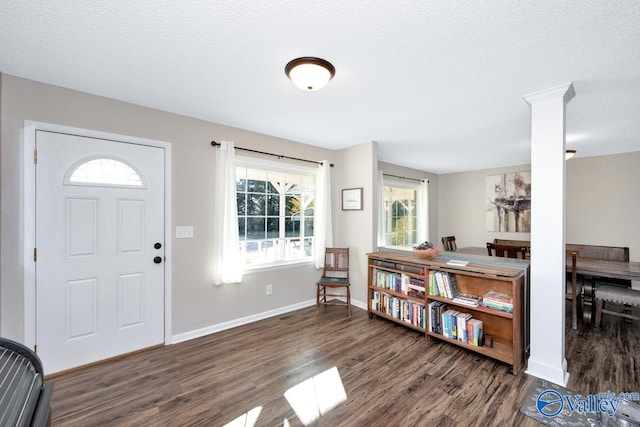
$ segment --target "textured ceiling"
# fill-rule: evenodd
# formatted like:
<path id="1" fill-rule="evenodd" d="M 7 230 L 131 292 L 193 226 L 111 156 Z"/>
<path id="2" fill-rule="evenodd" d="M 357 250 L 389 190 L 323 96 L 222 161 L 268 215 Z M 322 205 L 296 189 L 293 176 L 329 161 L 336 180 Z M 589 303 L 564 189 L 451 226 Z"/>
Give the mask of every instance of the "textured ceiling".
<path id="1" fill-rule="evenodd" d="M 0 0 L 0 72 L 309 144 L 338 149 L 369 141 L 377 141 L 381 161 L 442 173 L 528 163 L 530 159 L 530 109 L 521 96 L 572 81 L 577 95 L 567 106 L 567 147 L 577 149 L 578 157 L 640 150 L 640 1 L 430 1 L 424 0 L 347 2 L 343 0 L 195 1 L 144 0 L 109 2 L 90 0 Z M 336 66 L 336 76 L 324 90 L 302 93 L 286 79 L 283 69 L 288 60 L 301 56 L 320 56 Z"/>

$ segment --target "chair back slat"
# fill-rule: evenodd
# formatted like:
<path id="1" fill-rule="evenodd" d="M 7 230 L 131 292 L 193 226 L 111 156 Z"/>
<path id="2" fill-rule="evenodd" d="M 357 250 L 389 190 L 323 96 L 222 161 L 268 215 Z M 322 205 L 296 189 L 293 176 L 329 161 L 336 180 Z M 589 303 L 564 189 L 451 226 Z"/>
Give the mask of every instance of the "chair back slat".
<path id="1" fill-rule="evenodd" d="M 528 250 L 528 246 L 523 246 L 505 245 L 488 242 L 487 241 L 486 245 L 489 256 L 494 256 L 511 258 L 524 259 L 526 258 Z"/>

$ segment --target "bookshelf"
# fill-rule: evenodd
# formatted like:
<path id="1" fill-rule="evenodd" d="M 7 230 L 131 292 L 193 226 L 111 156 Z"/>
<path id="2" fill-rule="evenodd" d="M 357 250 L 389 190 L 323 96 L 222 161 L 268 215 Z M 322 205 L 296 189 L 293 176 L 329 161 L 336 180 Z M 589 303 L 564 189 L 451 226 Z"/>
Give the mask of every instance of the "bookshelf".
<path id="1" fill-rule="evenodd" d="M 501 260 L 494 263 L 491 257 L 474 257 L 456 256 L 457 260 L 468 260 L 468 265 L 448 265 L 446 257 L 438 257 L 432 260 L 419 259 L 411 253 L 380 252 L 368 253 L 368 305 L 369 317 L 378 316 L 414 329 L 426 335 L 428 343 L 434 340 L 443 341 L 495 359 L 510 365 L 515 376 L 522 369 L 524 362 L 525 335 L 524 318 L 525 277 L 528 271 L 528 265 L 521 262 L 512 265 Z M 510 298 L 512 309 L 500 310 L 483 306 L 471 306 L 457 302 L 446 296 L 435 293 L 429 281 L 436 273 L 456 282 L 460 293 L 482 296 L 491 290 Z M 484 341 L 475 346 L 466 338 L 452 338 L 434 330 L 442 321 L 441 312 L 452 310 L 482 322 Z M 432 317 L 431 307 L 438 304 L 445 305 L 437 317 Z M 423 294 L 419 292 L 421 282 L 424 286 Z"/>

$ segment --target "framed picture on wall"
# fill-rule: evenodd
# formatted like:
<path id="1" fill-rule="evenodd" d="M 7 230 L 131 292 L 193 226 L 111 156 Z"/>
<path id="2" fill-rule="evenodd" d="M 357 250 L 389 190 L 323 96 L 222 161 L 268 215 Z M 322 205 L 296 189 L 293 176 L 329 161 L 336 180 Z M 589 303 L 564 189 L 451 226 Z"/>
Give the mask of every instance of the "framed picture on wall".
<path id="1" fill-rule="evenodd" d="M 354 188 L 350 189 L 342 189 L 342 210 L 363 210 L 362 204 L 363 188 Z"/>

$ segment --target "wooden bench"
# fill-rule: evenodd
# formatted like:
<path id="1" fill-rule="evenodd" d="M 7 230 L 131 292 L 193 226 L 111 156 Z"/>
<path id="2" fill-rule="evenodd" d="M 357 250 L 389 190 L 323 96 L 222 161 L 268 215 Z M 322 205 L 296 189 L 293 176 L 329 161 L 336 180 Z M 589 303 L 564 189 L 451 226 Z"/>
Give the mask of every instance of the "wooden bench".
<path id="1" fill-rule="evenodd" d="M 595 288 L 595 326 L 600 327 L 603 313 L 622 317 L 628 319 L 640 320 L 640 318 L 632 314 L 629 307 L 635 307 L 640 308 L 640 290 L 616 286 L 601 285 Z M 624 306 L 623 311 L 617 311 L 606 309 L 606 303 L 610 303 Z"/>
<path id="2" fill-rule="evenodd" d="M 606 246 L 596 245 L 570 244 L 566 244 L 566 249 L 570 250 L 574 250 L 578 252 L 578 256 L 584 258 L 592 258 L 608 260 L 629 262 L 629 248 L 627 247 Z"/>
<path id="3" fill-rule="evenodd" d="M 630 260 L 628 247 L 605 246 L 599 245 L 567 244 L 566 247 L 569 250 L 573 250 L 577 251 L 579 257 L 584 258 L 591 258 L 615 261 L 629 262 Z M 594 281 L 593 285 L 596 286 L 599 284 L 613 284 L 627 287 L 631 287 L 631 281 L 629 280 L 609 278 L 599 278 L 585 277 Z"/>

